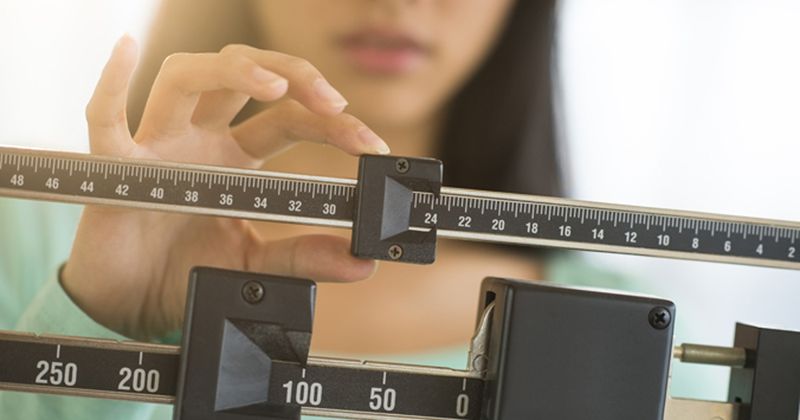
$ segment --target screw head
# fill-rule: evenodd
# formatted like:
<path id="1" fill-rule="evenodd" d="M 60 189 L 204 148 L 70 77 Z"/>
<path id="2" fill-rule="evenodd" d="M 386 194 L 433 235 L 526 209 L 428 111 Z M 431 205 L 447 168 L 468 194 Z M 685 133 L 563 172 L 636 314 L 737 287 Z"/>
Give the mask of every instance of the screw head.
<path id="1" fill-rule="evenodd" d="M 671 314 L 669 310 L 661 306 L 653 308 L 649 313 L 648 318 L 650 324 L 653 328 L 661 330 L 667 328 L 671 323 Z"/>
<path id="2" fill-rule="evenodd" d="M 399 173 L 404 173 L 408 172 L 410 168 L 410 164 L 408 160 L 404 158 L 400 158 L 396 160 L 395 165 L 396 171 Z"/>
<path id="3" fill-rule="evenodd" d="M 484 372 L 487 370 L 488 362 L 488 357 L 482 354 L 474 357 L 472 361 L 472 370 L 479 372 Z"/>
<path id="4" fill-rule="evenodd" d="M 252 304 L 256 304 L 262 300 L 264 296 L 264 290 L 263 286 L 259 283 L 251 280 L 244 284 L 242 291 L 242 295 L 245 301 Z"/>
<path id="5" fill-rule="evenodd" d="M 400 245 L 394 244 L 389 247 L 387 253 L 389 257 L 393 260 L 399 260 L 403 255 L 403 249 Z"/>

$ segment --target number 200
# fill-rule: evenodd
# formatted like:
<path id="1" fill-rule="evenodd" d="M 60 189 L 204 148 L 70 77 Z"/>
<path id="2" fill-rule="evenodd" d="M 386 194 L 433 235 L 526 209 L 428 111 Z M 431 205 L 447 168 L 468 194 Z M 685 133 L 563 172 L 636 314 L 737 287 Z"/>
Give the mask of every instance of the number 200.
<path id="1" fill-rule="evenodd" d="M 122 377 L 118 385 L 118 390 L 140 392 L 146 391 L 149 393 L 155 393 L 158 391 L 160 383 L 160 375 L 159 371 L 154 369 L 150 370 L 139 368 L 132 369 L 127 367 L 122 367 L 119 372 L 120 376 Z"/>

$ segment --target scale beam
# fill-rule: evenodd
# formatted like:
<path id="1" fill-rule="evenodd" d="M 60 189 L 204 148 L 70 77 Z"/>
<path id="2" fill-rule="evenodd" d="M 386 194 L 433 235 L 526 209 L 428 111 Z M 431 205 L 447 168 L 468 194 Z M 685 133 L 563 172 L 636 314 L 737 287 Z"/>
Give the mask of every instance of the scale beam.
<path id="1" fill-rule="evenodd" d="M 328 358 L 310 357 L 305 368 L 293 363 L 273 362 L 270 383 L 270 400 L 302 405 L 304 414 L 356 419 L 363 418 L 397 418 L 434 419 L 476 419 L 483 385 L 480 375 L 473 371 L 462 371 L 443 368 Z M 177 387 L 180 347 L 146 343 L 0 331 L 0 389 L 7 390 L 167 404 L 174 404 Z M 393 408 L 391 413 L 374 412 L 376 399 L 353 400 L 346 395 L 371 395 L 370 389 L 380 389 L 381 397 L 395 395 L 394 402 L 388 402 L 380 408 Z M 327 398 L 316 400 L 316 389 L 323 390 Z M 395 398 L 402 394 L 406 403 Z M 471 412 L 476 415 L 457 415 Z"/>
<path id="2" fill-rule="evenodd" d="M 418 191 L 413 193 L 409 219 L 410 230 L 425 231 L 435 227 L 438 237 L 496 243 L 584 250 L 795 269 L 800 269 L 800 224 L 793 222 L 588 202 L 556 198 L 442 187 L 438 195 Z M 205 215 L 349 228 L 353 226 L 357 181 L 351 180 L 166 162 L 102 157 L 84 154 L 0 147 L 0 196 L 27 198 L 85 204 L 107 205 Z"/>

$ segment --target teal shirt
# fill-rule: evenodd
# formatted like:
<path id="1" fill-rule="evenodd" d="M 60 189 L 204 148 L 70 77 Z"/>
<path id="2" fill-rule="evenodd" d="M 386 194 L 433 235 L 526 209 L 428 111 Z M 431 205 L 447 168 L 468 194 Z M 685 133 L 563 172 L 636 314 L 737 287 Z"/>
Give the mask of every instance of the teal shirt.
<path id="1" fill-rule="evenodd" d="M 0 329 L 124 340 L 125 338 L 96 323 L 77 307 L 60 287 L 56 275 L 58 267 L 67 259 L 80 213 L 80 206 L 0 198 Z M 0 392 L 0 417 L 5 419 L 54 420 L 60 419 L 69 420 L 164 420 L 172 418 L 172 406 L 85 398 L 10 392 Z M 549 262 L 546 278 L 551 281 L 620 289 L 626 284 L 619 276 L 591 268 L 572 257 L 558 257 Z M 466 348 L 454 348 L 413 355 L 400 355 L 388 359 L 395 362 L 430 365 L 462 369 L 466 366 Z"/>

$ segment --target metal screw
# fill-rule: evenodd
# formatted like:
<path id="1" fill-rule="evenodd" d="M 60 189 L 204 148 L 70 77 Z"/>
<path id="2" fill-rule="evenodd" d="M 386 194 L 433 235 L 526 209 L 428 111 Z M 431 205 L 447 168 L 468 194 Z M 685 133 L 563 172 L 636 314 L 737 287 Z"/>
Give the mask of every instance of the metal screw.
<path id="1" fill-rule="evenodd" d="M 407 173 L 410 168 L 410 164 L 408 160 L 404 158 L 400 158 L 396 160 L 395 165 L 396 171 L 399 173 Z"/>
<path id="2" fill-rule="evenodd" d="M 653 328 L 661 330 L 666 328 L 670 325 L 671 321 L 671 314 L 668 309 L 659 306 L 654 308 L 649 312 L 648 319 L 650 324 Z"/>
<path id="3" fill-rule="evenodd" d="M 242 287 L 242 295 L 245 301 L 252 304 L 256 304 L 262 300 L 264 296 L 264 290 L 263 286 L 259 283 L 255 281 L 249 281 Z"/>
<path id="4" fill-rule="evenodd" d="M 488 357 L 482 354 L 481 354 L 472 359 L 472 370 L 483 373 L 487 370 L 488 362 Z"/>
<path id="5" fill-rule="evenodd" d="M 403 253 L 403 248 L 396 244 L 395 245 L 391 245 L 388 250 L 388 256 L 393 260 L 398 260 L 402 257 Z"/>

